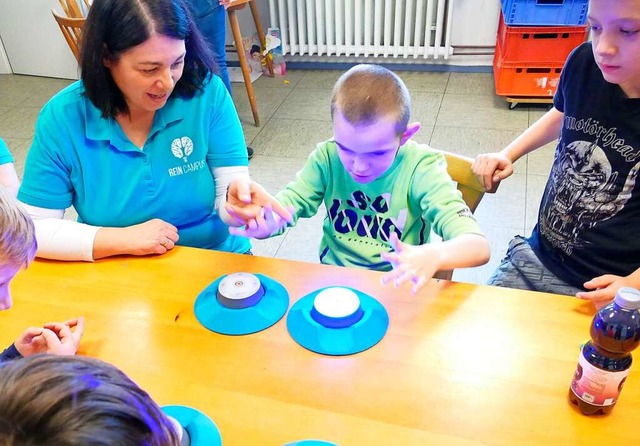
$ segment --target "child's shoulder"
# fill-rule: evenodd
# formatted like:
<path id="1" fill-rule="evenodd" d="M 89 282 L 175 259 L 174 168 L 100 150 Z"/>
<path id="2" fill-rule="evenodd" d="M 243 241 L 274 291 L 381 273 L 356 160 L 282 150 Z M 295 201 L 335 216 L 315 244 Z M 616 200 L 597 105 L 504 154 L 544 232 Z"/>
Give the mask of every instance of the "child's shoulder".
<path id="1" fill-rule="evenodd" d="M 444 156 L 442 152 L 436 149 L 432 148 L 426 144 L 419 143 L 413 140 L 409 140 L 402 146 L 400 148 L 398 152 L 398 157 L 401 157 L 403 163 L 420 163 L 427 162 L 427 163 L 444 161 Z"/>

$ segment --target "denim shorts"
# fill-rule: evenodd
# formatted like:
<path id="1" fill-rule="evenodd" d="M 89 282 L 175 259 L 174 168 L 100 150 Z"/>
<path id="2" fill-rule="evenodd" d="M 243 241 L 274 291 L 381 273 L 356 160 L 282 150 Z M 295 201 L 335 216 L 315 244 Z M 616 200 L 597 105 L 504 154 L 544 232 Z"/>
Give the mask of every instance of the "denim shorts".
<path id="1" fill-rule="evenodd" d="M 573 295 L 584 290 L 569 284 L 554 274 L 543 265 L 532 249 L 526 238 L 516 235 L 510 242 L 506 256 L 488 281 L 489 285 L 535 291 L 567 295 Z"/>

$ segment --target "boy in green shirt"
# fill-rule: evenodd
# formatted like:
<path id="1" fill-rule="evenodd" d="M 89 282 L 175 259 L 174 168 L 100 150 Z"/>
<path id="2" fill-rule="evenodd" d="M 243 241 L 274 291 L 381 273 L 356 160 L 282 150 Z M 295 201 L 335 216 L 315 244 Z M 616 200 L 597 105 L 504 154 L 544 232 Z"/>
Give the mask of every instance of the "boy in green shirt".
<path id="1" fill-rule="evenodd" d="M 442 153 L 410 140 L 420 128 L 420 123 L 408 123 L 410 115 L 410 98 L 407 88 L 398 76 L 383 67 L 372 65 L 357 65 L 343 74 L 334 86 L 331 102 L 334 137 L 318 145 L 294 180 L 275 196 L 278 201 L 289 208 L 294 217 L 293 225 L 300 218 L 313 216 L 323 201 L 327 210 L 320 249 L 320 262 L 327 264 L 365 268 L 389 272 L 383 276 L 383 282 L 395 281 L 396 285 L 409 281 L 413 282 L 413 293 L 421 288 L 437 271 L 481 265 L 488 261 L 490 254 L 489 245 L 446 170 L 446 162 Z M 267 209 L 264 217 L 252 221 L 244 228 L 230 229 L 234 234 L 262 238 L 280 233 L 287 223 Z M 443 243 L 429 244 L 431 229 L 444 239 Z"/>

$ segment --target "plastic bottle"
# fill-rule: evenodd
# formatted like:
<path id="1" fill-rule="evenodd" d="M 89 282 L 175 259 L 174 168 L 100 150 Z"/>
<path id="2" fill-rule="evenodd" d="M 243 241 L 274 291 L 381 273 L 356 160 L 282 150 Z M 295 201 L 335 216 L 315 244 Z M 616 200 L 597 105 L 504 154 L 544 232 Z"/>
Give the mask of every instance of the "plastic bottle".
<path id="1" fill-rule="evenodd" d="M 579 356 L 579 360 L 569 392 L 569 400 L 578 406 L 581 412 L 586 415 L 605 414 L 610 413 L 617 401 L 629 371 L 632 361 L 631 353 L 640 343 L 640 291 L 633 288 L 623 287 L 618 290 L 613 302 L 600 309 L 593 319 L 590 331 L 591 340 L 584 345 Z"/>

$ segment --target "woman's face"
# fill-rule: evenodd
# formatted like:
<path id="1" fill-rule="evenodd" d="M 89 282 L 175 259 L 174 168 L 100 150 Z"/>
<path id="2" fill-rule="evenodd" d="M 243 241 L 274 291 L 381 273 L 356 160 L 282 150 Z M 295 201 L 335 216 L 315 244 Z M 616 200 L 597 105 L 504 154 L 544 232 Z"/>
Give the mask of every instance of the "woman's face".
<path id="1" fill-rule="evenodd" d="M 105 58 L 104 64 L 110 71 L 114 81 L 123 94 L 128 107 L 130 115 L 142 112 L 154 112 L 164 106 L 174 87 L 182 75 L 186 51 L 184 40 L 177 39 L 154 33 L 148 40 L 124 52 L 116 62 Z"/>

